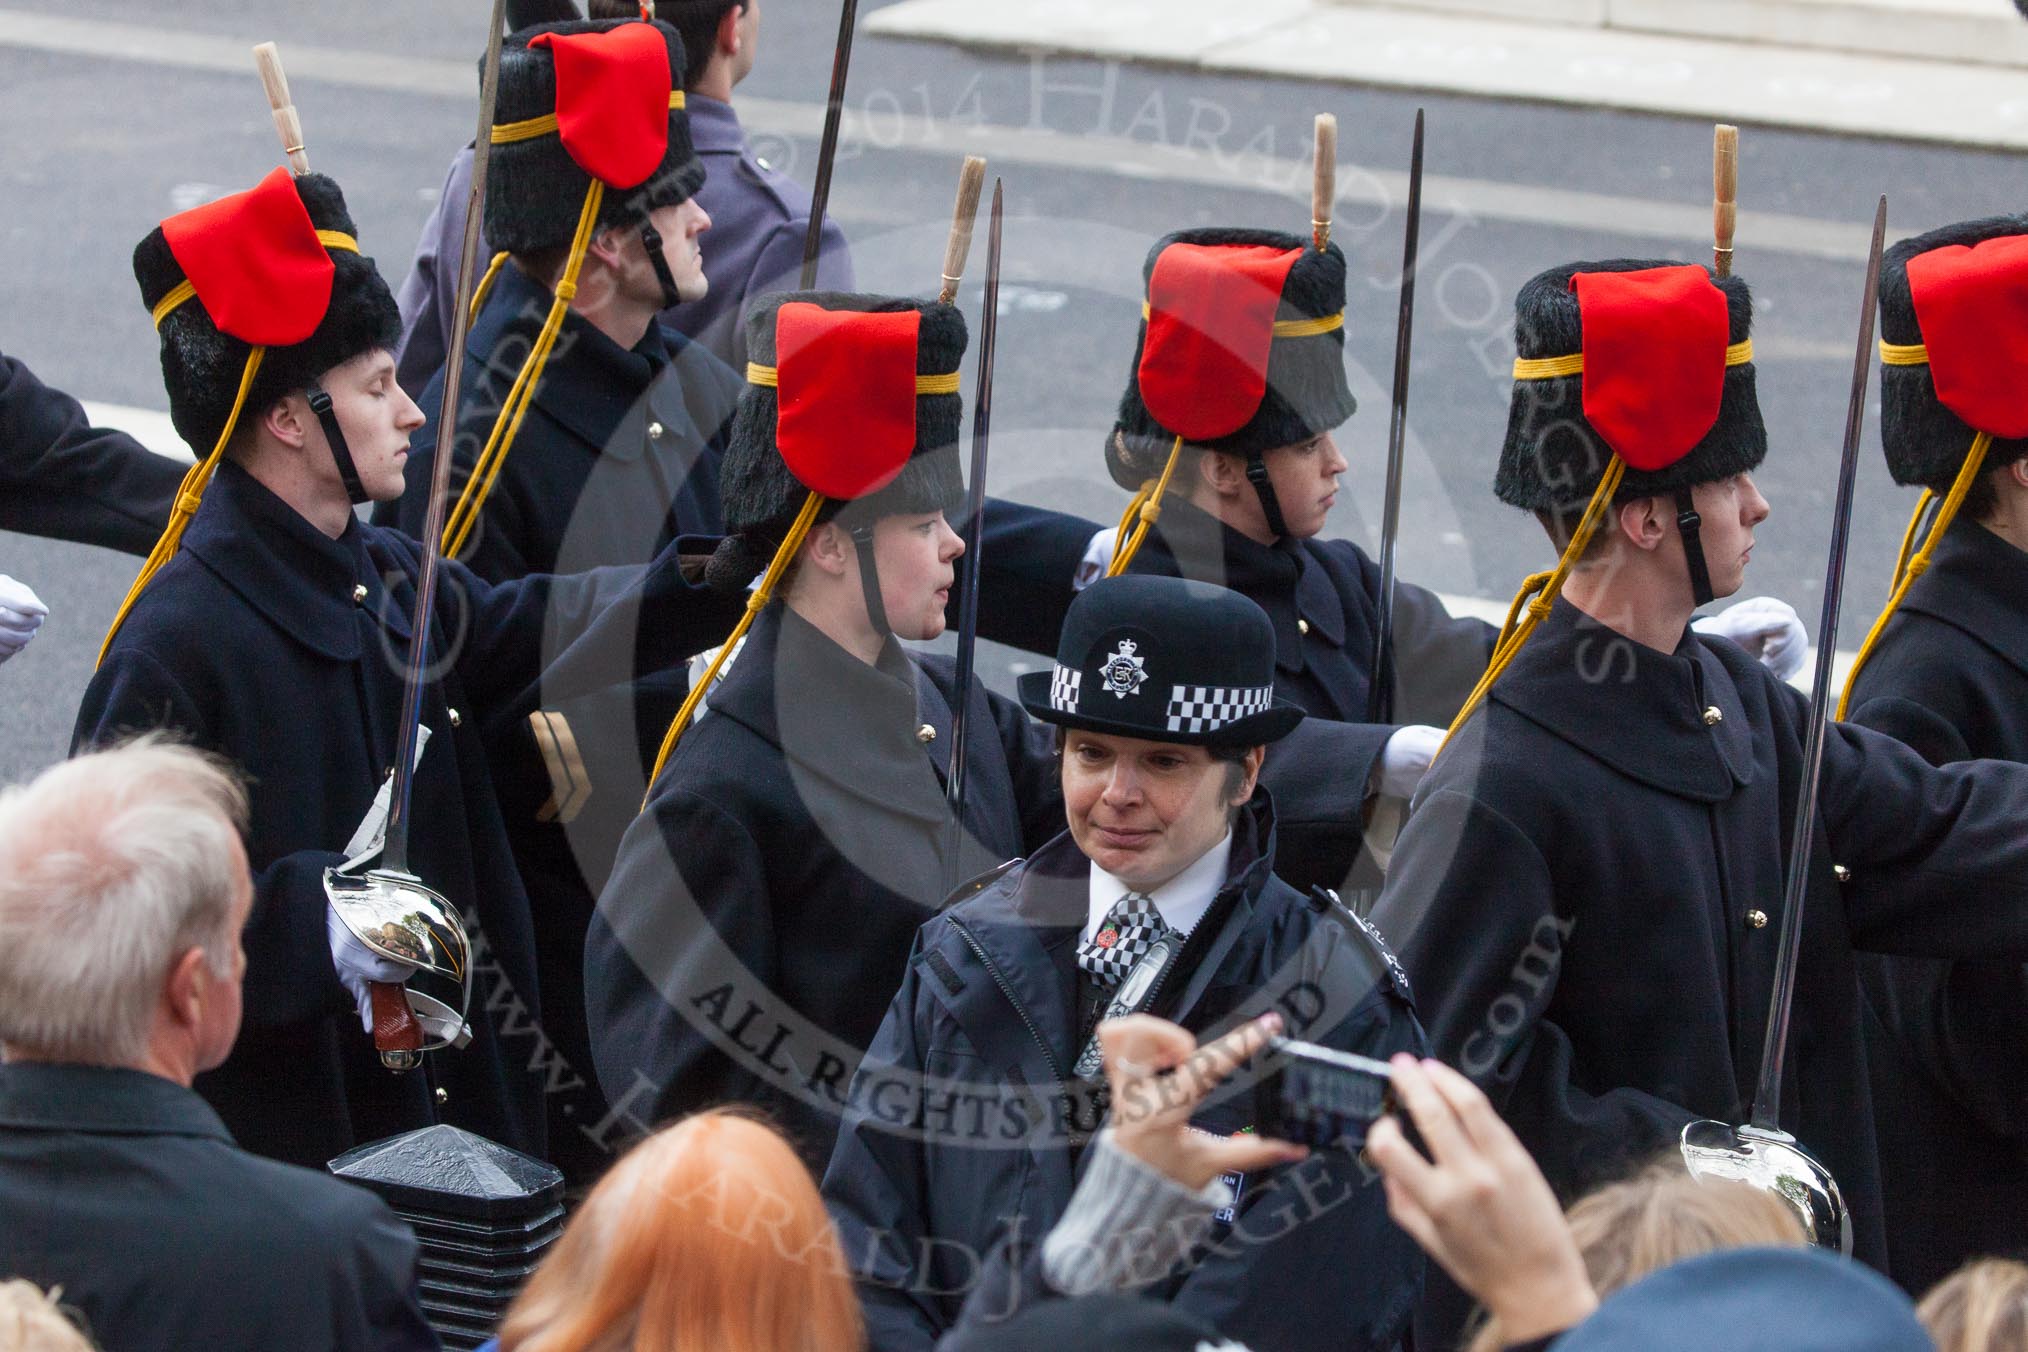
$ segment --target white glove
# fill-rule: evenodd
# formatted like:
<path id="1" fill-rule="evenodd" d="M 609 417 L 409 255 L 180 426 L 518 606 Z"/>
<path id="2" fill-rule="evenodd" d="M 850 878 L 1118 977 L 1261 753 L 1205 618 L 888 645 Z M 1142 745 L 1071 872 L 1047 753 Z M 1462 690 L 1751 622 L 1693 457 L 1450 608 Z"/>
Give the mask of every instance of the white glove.
<path id="1" fill-rule="evenodd" d="M 326 926 L 328 942 L 338 977 L 355 999 L 364 1031 L 370 1036 L 373 1031 L 373 1023 L 370 983 L 382 982 L 402 984 L 418 970 L 413 965 L 386 958 L 365 945 L 327 904 Z"/>
<path id="2" fill-rule="evenodd" d="M 7 660 L 24 648 L 35 636 L 48 614 L 48 608 L 27 585 L 5 575 L 0 575 L 0 662 Z"/>
<path id="3" fill-rule="evenodd" d="M 1093 535 L 1073 577 L 1073 589 L 1080 592 L 1093 582 L 1105 576 L 1110 565 L 1116 548 L 1119 532 L 1116 527 L 1107 527 Z"/>
<path id="4" fill-rule="evenodd" d="M 1753 597 L 1737 603 L 1717 614 L 1696 619 L 1691 626 L 1694 632 L 1728 638 L 1760 660 L 1777 678 L 1786 681 L 1803 669 L 1808 643 L 1807 631 L 1793 607 L 1773 597 Z"/>
<path id="5" fill-rule="evenodd" d="M 1378 791 L 1384 795 L 1406 799 L 1412 797 L 1445 739 L 1445 730 L 1425 725 L 1406 725 L 1397 729 L 1384 746 L 1380 760 Z"/>

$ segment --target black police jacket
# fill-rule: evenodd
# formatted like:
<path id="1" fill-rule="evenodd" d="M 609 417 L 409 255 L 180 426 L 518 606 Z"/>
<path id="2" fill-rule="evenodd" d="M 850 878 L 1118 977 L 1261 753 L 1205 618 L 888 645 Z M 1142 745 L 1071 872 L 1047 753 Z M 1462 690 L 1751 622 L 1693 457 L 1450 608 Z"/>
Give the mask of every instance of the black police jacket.
<path id="1" fill-rule="evenodd" d="M 585 984 L 599 1075 L 612 1104 L 636 1127 L 725 1099 L 765 1105 L 790 1132 L 816 1170 L 827 1160 L 848 1080 L 900 980 L 913 934 L 959 879 L 1019 854 L 1063 828 L 1063 813 L 1050 737 L 1017 707 L 975 685 L 966 722 L 966 837 L 952 862 L 945 785 L 951 752 L 955 676 L 950 659 L 906 653 L 890 641 L 877 668 L 861 662 L 778 601 L 761 614 L 700 720 L 687 731 L 624 842 L 587 941 Z"/>
<path id="2" fill-rule="evenodd" d="M 2019 1032 L 2028 1019 L 2028 969 L 2016 962 L 1959 962 L 1867 955 L 1862 960 L 1891 1272 L 1910 1291 L 1918 1294 L 1973 1257 L 2028 1248 L 2028 1049 Z M 1936 765 L 1986 757 L 2028 763 L 2028 554 L 1973 521 L 1958 521 L 1940 543 L 1930 569 L 1915 582 L 1854 686 L 1851 721 L 1894 735 Z"/>
<path id="3" fill-rule="evenodd" d="M 1785 868 L 1801 770 L 1806 700 L 1735 646 L 1688 633 L 1670 654 L 1632 642 L 1561 601 L 1423 782 L 1372 920 L 1400 950 L 1440 1055 L 1480 1083 L 1566 1199 L 1676 1141 L 1691 1119 L 1745 1120 L 1759 1073 L 1782 918 Z M 1835 1175 L 1852 1210 L 1857 1256 L 1879 1266 L 1887 1256 L 1854 950 L 1961 956 L 2028 953 L 2028 769 L 1987 762 L 1935 770 L 1890 737 L 1836 723 L 1827 735 L 1782 1102 L 1782 1123 Z M 1854 872 L 1842 894 L 1831 869 L 1835 859 Z"/>
<path id="4" fill-rule="evenodd" d="M 1011 1245 L 1038 1243 L 1068 1207 L 1084 1155 L 1075 1140 L 1099 1125 L 1082 1096 L 1061 1092 L 1080 1051 L 1076 939 L 1088 915 L 1089 864 L 1066 832 L 922 928 L 891 1008 L 852 1085 L 850 1106 L 823 1187 L 850 1261 L 859 1270 L 870 1345 L 892 1352 L 929 1348 L 954 1324 L 973 1289 Z M 1348 1153 L 1322 1152 L 1300 1166 L 1246 1179 L 1232 1215 L 1186 1270 L 1153 1289 L 1238 1341 L 1261 1349 L 1381 1349 L 1395 1345 L 1421 1292 L 1422 1254 L 1388 1218 L 1381 1186 Z M 1264 790 L 1239 812 L 1226 880 L 1150 1008 L 1206 1038 L 1271 1008 L 1283 1008 L 1292 1035 L 1374 1057 L 1425 1050 L 1406 988 L 1379 942 L 1322 893 L 1306 898 L 1273 876 L 1274 812 Z M 1253 1126 L 1249 1093 L 1209 1099 L 1195 1124 L 1223 1135 Z M 966 1318 L 994 1318 L 990 1290 Z"/>
<path id="5" fill-rule="evenodd" d="M 246 1153 L 203 1099 L 173 1082 L 137 1070 L 18 1062 L 0 1069 L 0 1272 L 61 1290 L 61 1303 L 82 1315 L 95 1346 L 127 1352 L 292 1348 L 358 1352 L 436 1349 L 438 1343 L 417 1301 L 415 1237 L 378 1198 L 352 1184 Z"/>
<path id="6" fill-rule="evenodd" d="M 123 432 L 91 427 L 80 404 L 69 395 L 45 385 L 20 361 L 0 354 L 0 529 L 102 546 L 141 556 L 149 554 L 167 521 L 173 501 L 187 466 L 151 452 Z"/>
<path id="7" fill-rule="evenodd" d="M 651 566 L 490 586 L 453 563 L 444 566 L 434 646 L 443 675 L 426 687 L 422 720 L 434 732 L 413 782 L 411 868 L 463 912 L 474 933 L 473 1044 L 433 1055 L 430 1075 L 395 1076 L 384 1070 L 333 967 L 325 932 L 324 868 L 336 864 L 393 761 L 419 554 L 409 538 L 355 522 L 333 541 L 232 461 L 223 462 L 178 551 L 143 592 L 83 696 L 73 742 L 99 745 L 134 729 L 169 727 L 237 762 L 254 783 L 247 846 L 257 897 L 247 932 L 246 1026 L 229 1060 L 196 1084 L 248 1150 L 318 1166 L 352 1145 L 443 1119 L 538 1156 L 544 1152 L 543 1089 L 553 1050 L 542 1032 L 530 907 L 512 859 L 478 727 L 537 683 L 545 625 L 593 648 L 608 640 L 633 649 L 634 633 L 607 640 L 603 628 L 616 603 L 638 602 L 664 663 L 674 663 L 732 623 L 727 603 L 684 582 L 668 556 Z M 448 1101 L 432 1103 L 432 1079 Z"/>
<path id="8" fill-rule="evenodd" d="M 575 312 L 567 312 L 526 414 L 460 559 L 487 582 L 645 562 L 679 535 L 716 535 L 722 518 L 716 473 L 724 448 L 723 426 L 742 385 L 707 349 L 655 323 L 632 348 L 623 348 Z M 574 699 L 543 688 L 530 692 L 536 706 L 565 718 L 591 790 L 569 824 L 547 809 L 556 788 L 521 707 L 482 728 L 515 859 L 534 906 L 537 961 L 548 1007 L 548 1034 L 572 1069 L 548 1100 L 556 1161 L 574 1182 L 594 1179 L 608 1161 L 604 1152 L 574 1128 L 607 1116 L 592 1069 L 581 987 L 585 934 L 623 833 L 636 813 L 661 737 L 688 689 L 682 663 L 657 671 L 624 659 Z M 552 294 L 511 262 L 503 266 L 467 343 L 451 488 L 454 504 L 550 309 Z M 430 421 L 414 437 L 404 497 L 376 508 L 373 519 L 419 538 L 424 529 L 445 384 L 440 369 L 419 398 Z"/>

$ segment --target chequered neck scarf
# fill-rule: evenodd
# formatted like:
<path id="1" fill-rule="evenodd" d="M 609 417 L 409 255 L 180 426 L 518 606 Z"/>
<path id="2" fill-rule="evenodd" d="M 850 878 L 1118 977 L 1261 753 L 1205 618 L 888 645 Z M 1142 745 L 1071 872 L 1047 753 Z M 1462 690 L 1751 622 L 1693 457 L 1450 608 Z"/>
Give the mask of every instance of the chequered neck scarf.
<path id="1" fill-rule="evenodd" d="M 1080 943 L 1077 955 L 1077 964 L 1099 984 L 1108 989 L 1116 988 L 1167 929 L 1150 896 L 1129 891 L 1112 906 L 1091 938 Z"/>

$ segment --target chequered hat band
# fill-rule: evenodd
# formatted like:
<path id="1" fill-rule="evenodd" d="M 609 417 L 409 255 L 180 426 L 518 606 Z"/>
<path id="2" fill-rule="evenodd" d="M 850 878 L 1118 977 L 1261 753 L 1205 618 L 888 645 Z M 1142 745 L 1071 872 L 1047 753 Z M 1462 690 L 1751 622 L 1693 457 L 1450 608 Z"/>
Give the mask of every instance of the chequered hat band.
<path id="1" fill-rule="evenodd" d="M 1272 685 L 1255 687 L 1173 686 L 1166 712 L 1166 727 L 1170 732 L 1203 733 L 1215 731 L 1240 720 L 1266 711 L 1272 705 L 1273 689 Z"/>
<path id="2" fill-rule="evenodd" d="M 1067 668 L 1059 664 L 1054 667 L 1049 695 L 1051 707 L 1060 712 L 1073 713 L 1077 711 L 1082 674 L 1079 670 Z"/>

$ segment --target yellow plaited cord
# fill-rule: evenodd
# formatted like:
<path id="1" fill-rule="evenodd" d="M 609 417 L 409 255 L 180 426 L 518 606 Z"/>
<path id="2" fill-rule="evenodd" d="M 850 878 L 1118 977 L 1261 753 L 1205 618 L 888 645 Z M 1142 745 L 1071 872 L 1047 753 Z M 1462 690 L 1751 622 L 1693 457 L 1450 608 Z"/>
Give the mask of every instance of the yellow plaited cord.
<path id="1" fill-rule="evenodd" d="M 167 525 L 120 604 L 99 650 L 96 665 L 103 663 L 112 642 L 146 585 L 177 551 L 182 534 L 201 503 L 203 493 L 233 433 L 267 349 L 262 346 L 252 346 L 247 356 L 235 398 L 220 436 L 208 456 L 185 473 Z"/>
<path id="2" fill-rule="evenodd" d="M 1342 310 L 1332 314 L 1293 320 L 1275 320 L 1272 325 L 1272 338 L 1297 338 L 1318 336 L 1343 329 L 1345 316 Z M 1144 300 L 1141 308 L 1143 321 L 1152 319 L 1152 303 Z"/>
<path id="3" fill-rule="evenodd" d="M 1513 378 L 1517 380 L 1538 380 L 1562 378 L 1582 373 L 1585 367 L 1582 351 L 1555 357 L 1543 358 L 1516 358 L 1513 367 Z M 1732 368 L 1754 361 L 1753 340 L 1747 339 L 1727 347 L 1725 353 L 1725 365 Z"/>
<path id="4" fill-rule="evenodd" d="M 1161 511 L 1161 500 L 1166 491 L 1178 462 L 1183 444 L 1183 436 L 1177 435 L 1162 472 L 1151 488 L 1144 488 L 1129 509 L 1136 519 L 1130 535 L 1126 528 L 1127 518 L 1123 517 L 1121 530 L 1115 542 L 1115 551 L 1106 573 L 1107 577 L 1119 576 L 1127 570 Z"/>
<path id="5" fill-rule="evenodd" d="M 489 139 L 494 144 L 507 144 L 538 138 L 545 135 L 559 132 L 559 117 L 554 111 L 540 116 L 509 123 L 497 124 L 491 128 Z M 669 96 L 668 108 L 673 111 L 686 109 L 686 95 L 682 89 L 673 89 Z"/>
<path id="6" fill-rule="evenodd" d="M 1932 490 L 1925 488 L 1919 498 L 1899 548 L 1891 577 L 1890 594 L 1898 587 L 1905 573 L 1917 541 L 1920 537 L 1923 520 L 1929 508 L 1939 500 Z"/>
<path id="7" fill-rule="evenodd" d="M 475 326 L 497 277 L 509 255 L 505 250 L 494 255 L 474 290 L 468 322 L 468 332 Z"/>
<path id="8" fill-rule="evenodd" d="M 1857 677 L 1879 643 L 1889 622 L 1915 581 L 1925 573 L 1971 486 L 1983 468 L 1993 437 L 1982 431 L 1977 434 L 1956 478 L 1937 511 L 1935 519 L 1919 550 L 1897 569 L 1897 577 L 1887 604 L 1868 632 L 1851 667 L 1834 716 L 1840 720 L 1845 719 Z M 1916 520 L 1912 520 L 1905 546 L 1916 532 Z M 1925 504 L 1918 504 L 1917 521 Z"/>
<path id="9" fill-rule="evenodd" d="M 1616 453 L 1609 463 L 1555 569 L 1547 574 L 1530 575 L 1510 611 L 1508 630 L 1504 631 L 1488 666 L 1447 731 L 1440 752 L 1481 705 L 1494 684 L 1518 654 L 1542 619 L 1547 617 L 1571 570 L 1584 553 L 1610 508 L 1625 471 L 1625 463 Z M 1533 599 L 1522 603 L 1531 590 L 1539 593 Z"/>
<path id="10" fill-rule="evenodd" d="M 596 223 L 603 196 L 603 182 L 593 178 L 588 189 L 563 273 L 543 327 L 506 398 L 492 431 L 445 526 L 442 549 L 445 556 L 455 558 L 469 539 L 532 401 L 543 368 L 552 351 L 577 288 L 577 280 Z M 440 434 L 438 453 L 447 453 L 451 440 Z M 456 418 L 453 412 L 446 424 L 455 431 Z"/>
<path id="11" fill-rule="evenodd" d="M 650 790 L 662 772 L 679 739 L 690 723 L 698 706 L 758 614 L 766 607 L 782 575 L 800 548 L 826 499 L 819 492 L 811 491 L 759 582 L 749 594 L 745 611 L 732 632 L 721 646 L 701 678 L 692 686 L 663 739 L 648 781 Z M 648 797 L 644 794 L 642 809 L 646 807 Z"/>
<path id="12" fill-rule="evenodd" d="M 960 372 L 918 374 L 915 378 L 915 392 L 918 396 L 959 394 L 961 387 Z M 746 369 L 746 379 L 749 384 L 770 388 L 779 388 L 779 371 L 777 367 L 749 362 Z"/>

